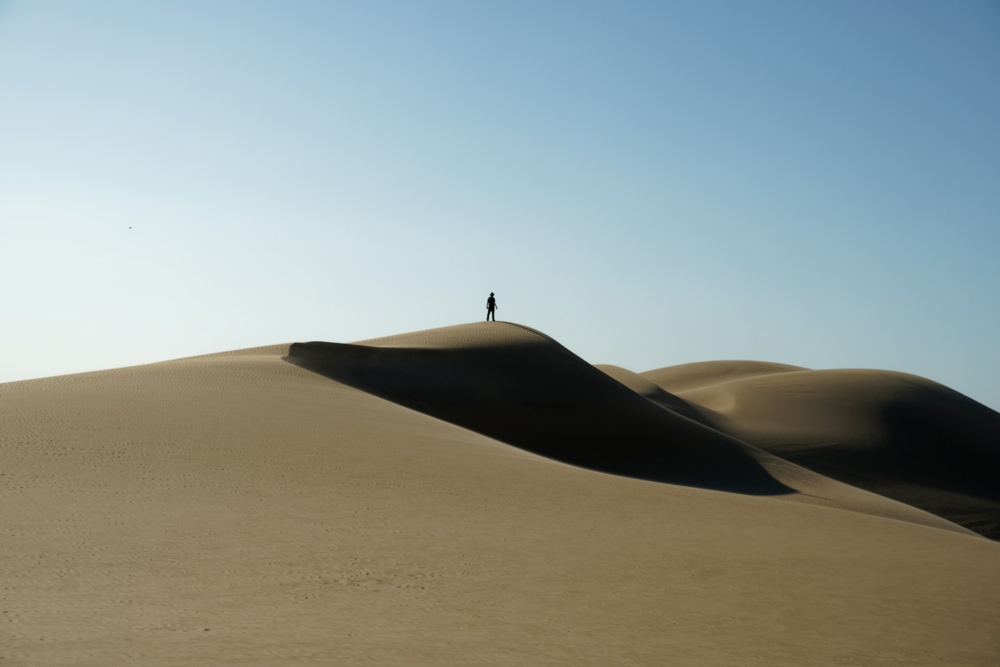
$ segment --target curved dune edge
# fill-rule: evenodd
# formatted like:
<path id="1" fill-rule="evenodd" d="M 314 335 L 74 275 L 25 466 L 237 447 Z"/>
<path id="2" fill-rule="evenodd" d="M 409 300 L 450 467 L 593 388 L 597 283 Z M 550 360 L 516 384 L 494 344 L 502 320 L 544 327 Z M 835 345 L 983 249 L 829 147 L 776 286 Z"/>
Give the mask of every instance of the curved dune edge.
<path id="1" fill-rule="evenodd" d="M 707 409 L 698 404 L 668 392 L 648 378 L 620 367 L 606 364 L 594 364 L 596 368 L 639 395 L 672 412 L 717 430 L 716 424 L 719 420 L 719 415 L 713 410 Z"/>
<path id="2" fill-rule="evenodd" d="M 939 383 L 910 374 L 875 370 L 780 370 L 756 374 L 730 375 L 708 372 L 703 383 L 691 374 L 694 365 L 685 365 L 681 386 L 672 381 L 678 374 L 668 368 L 640 374 L 665 393 L 679 386 L 693 387 L 677 391 L 674 399 L 698 412 L 703 422 L 722 432 L 824 475 L 925 510 L 993 539 L 1000 539 L 1000 414 Z"/>
<path id="3" fill-rule="evenodd" d="M 314 342 L 292 344 L 287 361 L 353 387 L 537 454 L 582 467 L 637 478 L 761 495 L 769 495 L 793 492 L 773 478 L 744 443 L 662 410 L 618 384 L 547 337 L 526 328 L 504 323 L 457 326 L 390 338 L 359 345 Z"/>
<path id="4" fill-rule="evenodd" d="M 661 368 L 640 374 L 666 391 L 675 394 L 681 392 L 730 381 L 775 374 L 807 370 L 802 367 L 778 363 L 747 360 L 722 360 L 718 361 L 696 362 Z"/>
<path id="5" fill-rule="evenodd" d="M 959 532 L 967 532 L 954 524 L 916 508 L 829 479 L 740 441 L 674 409 L 668 409 L 636 391 L 609 374 L 593 367 L 547 336 L 521 325 L 506 323 L 478 323 L 424 331 L 349 344 L 313 342 L 292 344 L 285 360 L 336 381 L 547 458 L 606 473 L 687 486 L 754 495 L 765 495 L 896 519 Z M 645 389 L 655 392 L 648 380 Z"/>

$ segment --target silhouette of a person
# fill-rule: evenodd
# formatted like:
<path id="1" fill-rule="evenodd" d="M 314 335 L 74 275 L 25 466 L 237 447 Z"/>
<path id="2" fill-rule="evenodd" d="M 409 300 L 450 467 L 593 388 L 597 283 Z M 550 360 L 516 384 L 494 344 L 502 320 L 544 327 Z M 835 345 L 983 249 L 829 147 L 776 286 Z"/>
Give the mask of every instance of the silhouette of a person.
<path id="1" fill-rule="evenodd" d="M 491 316 L 493 317 L 493 321 L 495 321 L 495 311 L 498 307 L 494 295 L 492 292 L 487 300 L 487 312 L 486 321 L 490 320 Z"/>

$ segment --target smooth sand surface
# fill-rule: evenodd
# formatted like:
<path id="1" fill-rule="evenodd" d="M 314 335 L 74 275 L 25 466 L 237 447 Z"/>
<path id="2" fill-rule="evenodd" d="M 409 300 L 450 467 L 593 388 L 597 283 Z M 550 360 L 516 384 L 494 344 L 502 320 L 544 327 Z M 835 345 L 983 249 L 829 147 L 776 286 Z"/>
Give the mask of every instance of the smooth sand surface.
<path id="1" fill-rule="evenodd" d="M 707 362 L 651 371 L 640 375 L 675 400 L 691 407 L 703 424 L 822 474 L 929 511 L 995 539 L 1000 539 L 1000 414 L 947 387 L 918 376 L 879 370 L 812 370 L 753 362 Z M 694 380 L 699 369 L 703 375 L 701 381 Z"/>
<path id="2" fill-rule="evenodd" d="M 347 346 L 303 346 L 297 359 L 282 345 L 103 372 L 0 385 L 1 524 L 0 656 L 11 665 L 512 665 L 996 665 L 1000 659 L 1000 545 L 928 514 L 809 472 L 679 415 L 661 421 L 622 392 L 627 384 L 580 368 L 574 355 L 530 329 L 491 322 Z M 504 360 L 493 400 L 509 418 L 520 404 L 534 407 L 520 427 L 571 423 L 586 402 L 607 397 L 606 419 L 641 418 L 643 447 L 589 437 L 589 464 L 614 465 L 614 448 L 626 447 L 634 464 L 679 462 L 685 471 L 670 484 L 592 470 L 540 456 L 533 449 L 545 440 L 491 424 L 475 406 L 491 392 L 489 376 L 467 390 L 468 415 L 447 406 L 479 370 L 490 370 L 490 351 Z M 719 487 L 745 485 L 745 494 L 713 489 L 705 453 L 690 453 L 693 441 L 721 457 Z M 520 437 L 518 447 L 424 413 L 467 419 L 476 428 Z M 547 455 L 572 457 L 571 445 L 560 441 Z M 668 454 L 649 454 L 657 432 Z M 524 380 L 532 367 L 543 369 L 536 386 Z M 566 387 L 548 374 L 568 372 Z M 443 352 L 436 365 L 423 357 Z M 323 366 L 324 376 L 301 365 Z M 806 496 L 822 487 L 825 499 Z"/>

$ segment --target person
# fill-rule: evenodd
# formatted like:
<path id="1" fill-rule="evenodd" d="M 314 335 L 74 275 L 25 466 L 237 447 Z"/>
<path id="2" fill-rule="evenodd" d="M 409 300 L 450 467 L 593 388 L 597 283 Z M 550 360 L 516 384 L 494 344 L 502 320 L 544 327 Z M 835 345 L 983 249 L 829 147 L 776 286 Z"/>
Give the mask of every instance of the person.
<path id="1" fill-rule="evenodd" d="M 495 321 L 495 311 L 497 308 L 496 300 L 494 297 L 494 293 L 491 292 L 489 297 L 487 300 L 487 312 L 486 321 L 489 321 L 492 314 L 493 321 Z"/>

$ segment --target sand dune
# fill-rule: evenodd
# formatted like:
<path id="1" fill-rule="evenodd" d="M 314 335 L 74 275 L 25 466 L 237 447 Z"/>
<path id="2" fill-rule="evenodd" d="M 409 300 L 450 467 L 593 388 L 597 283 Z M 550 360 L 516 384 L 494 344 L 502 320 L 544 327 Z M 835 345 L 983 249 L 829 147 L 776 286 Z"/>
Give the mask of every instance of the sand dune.
<path id="1" fill-rule="evenodd" d="M 603 364 L 599 364 L 594 366 L 635 393 L 675 413 L 697 422 L 714 428 L 717 417 L 716 413 L 668 392 L 647 378 L 617 366 Z"/>
<path id="2" fill-rule="evenodd" d="M 768 362 L 734 360 L 691 363 L 668 367 L 642 373 L 646 377 L 665 390 L 674 394 L 696 388 L 718 384 L 722 382 L 800 370 L 808 370 L 801 367 Z"/>
<path id="3" fill-rule="evenodd" d="M 484 323 L 424 331 L 349 345 L 329 343 L 292 344 L 287 360 L 348 385 L 540 455 L 598 471 L 656 481 L 749 494 L 784 496 L 788 500 L 826 505 L 954 530 L 958 527 L 912 507 L 835 482 L 656 405 L 595 368 L 540 332 L 511 323 Z"/>
<path id="4" fill-rule="evenodd" d="M 755 367 L 752 362 L 718 362 L 663 369 L 641 374 L 665 391 L 677 391 L 677 399 L 698 406 L 703 421 L 716 429 L 820 473 L 927 510 L 990 537 L 1000 540 L 1000 414 L 934 381 L 907 374 L 872 370 L 833 370 L 815 371 L 762 364 L 767 373 L 733 374 L 717 372 L 723 368 Z M 706 369 L 700 381 L 694 370 Z"/>
<path id="5" fill-rule="evenodd" d="M 0 528 L 0 657 L 14 665 L 340 664 L 715 665 L 994 665 L 1000 657 L 1000 545 L 938 521 L 939 528 L 920 523 L 921 511 L 904 520 L 794 500 L 804 493 L 742 494 L 643 480 L 566 465 L 375 395 L 406 390 L 393 398 L 439 412 L 492 352 L 508 363 L 495 400 L 517 405 L 526 399 L 504 393 L 527 390 L 521 373 L 538 363 L 540 413 L 551 408 L 554 392 L 569 401 L 608 396 L 614 419 L 638 414 L 648 428 L 683 428 L 730 456 L 720 475 L 762 474 L 728 449 L 753 454 L 753 448 L 674 415 L 659 421 L 624 397 L 625 383 L 580 369 L 577 358 L 537 333 L 497 323 L 306 352 L 365 391 L 283 361 L 290 346 L 274 346 L 103 372 L 0 385 Z M 704 462 L 675 433 L 667 444 L 697 478 Z M 833 497 L 852 488 L 803 470 L 808 483 L 827 483 Z M 421 353 L 444 353 L 445 369 L 431 366 Z M 562 386 L 549 374 L 565 370 L 579 387 Z M 770 476 L 771 454 L 754 461 Z M 383 355 L 376 370 L 368 346 Z M 879 511 L 903 506 L 887 499 Z M 414 368 L 429 372 L 422 384 Z"/>
<path id="6" fill-rule="evenodd" d="M 354 387 L 527 450 L 571 464 L 633 477 L 748 493 L 776 494 L 793 492 L 768 473 L 741 442 L 656 407 L 542 334 L 506 322 L 449 328 L 356 345 L 313 343 L 291 345 L 288 361 Z M 422 342 L 431 339 L 436 345 L 432 348 Z"/>

